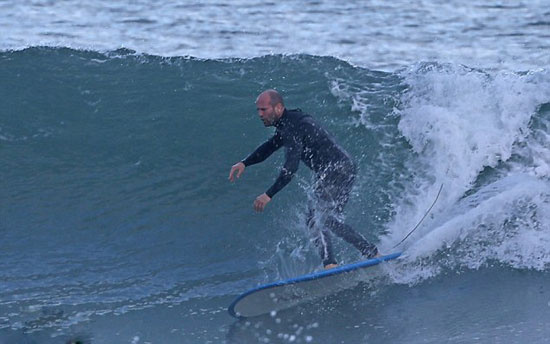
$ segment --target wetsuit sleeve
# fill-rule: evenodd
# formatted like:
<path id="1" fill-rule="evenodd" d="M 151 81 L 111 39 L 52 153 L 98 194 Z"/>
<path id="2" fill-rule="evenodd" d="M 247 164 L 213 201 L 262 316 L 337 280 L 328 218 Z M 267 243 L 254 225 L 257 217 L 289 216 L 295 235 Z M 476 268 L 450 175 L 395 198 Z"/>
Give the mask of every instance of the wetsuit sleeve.
<path id="1" fill-rule="evenodd" d="M 282 168 L 278 177 L 274 183 L 265 193 L 271 198 L 279 191 L 287 185 L 291 180 L 295 173 L 298 169 L 301 157 L 302 147 L 302 143 L 299 138 L 295 138 L 292 143 L 286 146 L 286 160 Z"/>
<path id="2" fill-rule="evenodd" d="M 260 146 L 256 148 L 256 150 L 243 160 L 241 162 L 246 166 L 248 166 L 259 163 L 263 161 L 282 146 L 282 137 L 277 131 L 276 134 Z"/>

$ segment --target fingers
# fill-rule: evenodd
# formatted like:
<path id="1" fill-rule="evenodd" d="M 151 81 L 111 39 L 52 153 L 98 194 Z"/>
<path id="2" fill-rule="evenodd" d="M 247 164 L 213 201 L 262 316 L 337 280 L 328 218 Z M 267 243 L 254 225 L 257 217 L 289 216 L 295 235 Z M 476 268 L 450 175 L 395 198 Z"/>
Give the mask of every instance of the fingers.
<path id="1" fill-rule="evenodd" d="M 257 212 L 263 212 L 264 209 L 267 203 L 262 200 L 258 199 L 257 198 L 254 202 L 254 210 Z"/>
<path id="2" fill-rule="evenodd" d="M 266 205 L 267 204 L 263 202 L 258 200 L 255 200 L 254 203 L 254 210 L 257 212 L 263 212 L 264 209 Z"/>
<path id="3" fill-rule="evenodd" d="M 267 204 L 269 201 L 270 203 L 271 198 L 264 193 L 256 198 L 254 202 L 254 210 L 258 212 L 262 212 Z"/>
<path id="4" fill-rule="evenodd" d="M 265 206 L 262 202 L 257 199 L 254 202 L 254 210 L 257 212 L 262 212 Z"/>
<path id="5" fill-rule="evenodd" d="M 235 171 L 236 173 L 236 178 L 240 178 L 240 177 L 244 171 L 244 165 L 242 162 L 236 163 L 238 164 L 233 165 L 230 171 L 228 179 L 232 182 L 235 180 Z"/>

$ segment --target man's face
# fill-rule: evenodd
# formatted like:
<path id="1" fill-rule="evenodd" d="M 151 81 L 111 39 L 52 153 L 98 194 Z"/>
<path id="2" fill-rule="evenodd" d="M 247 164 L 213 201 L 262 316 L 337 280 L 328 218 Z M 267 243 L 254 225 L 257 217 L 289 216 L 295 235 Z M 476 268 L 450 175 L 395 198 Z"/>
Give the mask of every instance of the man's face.
<path id="1" fill-rule="evenodd" d="M 270 98 L 266 96 L 260 96 L 256 102 L 258 114 L 260 118 L 266 127 L 273 126 L 275 122 L 278 118 L 275 107 L 270 104 Z"/>

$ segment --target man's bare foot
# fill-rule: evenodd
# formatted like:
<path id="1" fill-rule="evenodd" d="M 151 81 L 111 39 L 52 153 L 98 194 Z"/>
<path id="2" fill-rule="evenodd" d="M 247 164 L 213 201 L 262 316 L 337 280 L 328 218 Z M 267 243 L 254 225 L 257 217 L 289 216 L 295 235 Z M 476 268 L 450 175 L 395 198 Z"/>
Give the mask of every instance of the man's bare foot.
<path id="1" fill-rule="evenodd" d="M 377 255 L 371 256 L 370 257 L 366 255 L 363 256 L 366 260 L 378 258 L 382 257 L 382 255 L 378 252 L 375 254 Z"/>
<path id="2" fill-rule="evenodd" d="M 329 265 L 325 265 L 324 268 L 325 270 L 332 269 L 338 267 L 338 264 L 327 264 Z"/>

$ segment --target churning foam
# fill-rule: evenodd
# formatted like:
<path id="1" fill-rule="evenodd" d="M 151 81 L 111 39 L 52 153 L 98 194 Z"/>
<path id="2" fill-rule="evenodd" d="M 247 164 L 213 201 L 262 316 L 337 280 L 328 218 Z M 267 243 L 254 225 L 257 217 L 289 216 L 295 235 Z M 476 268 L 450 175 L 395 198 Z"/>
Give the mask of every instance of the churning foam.
<path id="1" fill-rule="evenodd" d="M 407 260 L 393 273 L 395 281 L 411 283 L 436 275 L 442 268 L 468 267 L 477 269 L 491 259 L 519 268 L 545 269 L 550 263 L 550 219 L 548 215 L 550 208 L 550 162 L 548 121 L 540 111 L 540 105 L 550 101 L 550 76 L 548 72 L 524 74 L 503 73 L 491 74 L 463 67 L 431 64 L 421 64 L 405 72 L 403 76 L 408 88 L 401 98 L 402 105 L 397 112 L 400 117 L 399 130 L 412 147 L 411 158 L 407 165 L 413 175 L 401 200 L 395 205 L 396 215 L 388 226 L 390 234 L 382 239 L 381 248 L 388 251 L 412 229 L 433 201 L 440 185 L 444 185 L 443 193 L 431 214 L 404 244 Z"/>

